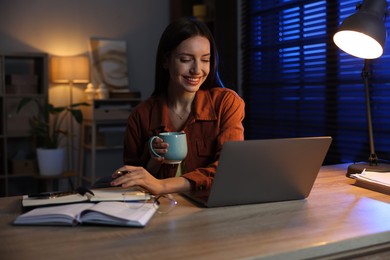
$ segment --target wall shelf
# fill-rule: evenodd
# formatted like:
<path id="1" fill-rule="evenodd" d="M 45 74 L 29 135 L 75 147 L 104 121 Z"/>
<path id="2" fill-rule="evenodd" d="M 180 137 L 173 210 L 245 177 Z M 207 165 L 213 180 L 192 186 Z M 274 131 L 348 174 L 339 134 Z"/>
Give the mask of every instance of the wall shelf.
<path id="1" fill-rule="evenodd" d="M 48 55 L 45 53 L 0 53 L 0 112 L 1 116 L 0 135 L 0 196 L 22 195 L 36 190 L 36 188 L 32 179 L 38 172 L 35 156 L 35 149 L 29 132 L 30 128 L 29 124 L 29 120 L 36 112 L 35 106 L 29 107 L 17 114 L 17 107 L 21 99 L 25 97 L 36 97 L 42 100 L 42 102 L 48 98 Z"/>
<path id="2" fill-rule="evenodd" d="M 95 100 L 87 107 L 83 107 L 83 112 L 84 120 L 82 124 L 80 136 L 80 157 L 79 161 L 80 165 L 79 174 L 79 179 L 83 182 L 79 185 L 88 186 L 94 183 L 99 177 L 110 176 L 115 170 L 123 165 L 122 156 L 123 158 L 123 143 L 125 131 L 127 123 L 127 119 L 132 109 L 142 100 L 139 98 L 133 98 L 129 99 L 113 99 Z"/>

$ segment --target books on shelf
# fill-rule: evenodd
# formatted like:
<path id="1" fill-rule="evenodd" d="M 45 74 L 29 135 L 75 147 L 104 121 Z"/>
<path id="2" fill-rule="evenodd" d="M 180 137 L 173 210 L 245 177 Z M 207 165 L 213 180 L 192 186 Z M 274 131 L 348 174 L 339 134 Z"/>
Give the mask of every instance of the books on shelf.
<path id="1" fill-rule="evenodd" d="M 137 187 L 130 188 L 112 187 L 108 187 L 110 188 L 91 189 L 91 193 L 87 192 L 85 194 L 81 194 L 76 192 L 72 194 L 43 198 L 31 197 L 24 195 L 22 199 L 22 207 L 33 207 L 50 205 L 63 204 L 77 203 L 82 202 L 90 202 L 113 201 L 146 201 L 150 199 L 150 194 L 147 192 Z"/>
<path id="2" fill-rule="evenodd" d="M 82 224 L 96 224 L 122 226 L 144 227 L 155 213 L 157 211 L 157 207 L 153 203 L 133 202 L 128 203 L 124 202 L 114 202 L 87 203 L 78 203 L 63 205 L 52 206 L 35 208 L 28 212 L 18 216 L 13 223 L 16 225 L 63 225 L 72 226 Z"/>

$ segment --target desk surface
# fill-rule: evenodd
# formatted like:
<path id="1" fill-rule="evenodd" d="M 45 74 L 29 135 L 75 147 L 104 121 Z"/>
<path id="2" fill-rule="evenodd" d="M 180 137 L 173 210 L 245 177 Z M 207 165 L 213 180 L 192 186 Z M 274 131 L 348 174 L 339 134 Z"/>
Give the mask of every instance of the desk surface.
<path id="1" fill-rule="evenodd" d="M 225 207 L 208 209 L 198 207 L 176 194 L 179 204 L 170 214 L 156 214 L 145 228 L 108 227 L 104 226 L 51 227 L 41 226 L 12 226 L 12 222 L 21 211 L 21 197 L 0 198 L 0 259 L 182 259 L 203 258 L 212 259 L 268 258 L 290 259 L 315 258 L 332 255 L 343 256 L 361 255 L 369 250 L 389 257 L 390 243 L 390 196 L 353 186 L 353 181 L 345 177 L 346 165 L 323 166 L 311 193 L 307 200 Z"/>

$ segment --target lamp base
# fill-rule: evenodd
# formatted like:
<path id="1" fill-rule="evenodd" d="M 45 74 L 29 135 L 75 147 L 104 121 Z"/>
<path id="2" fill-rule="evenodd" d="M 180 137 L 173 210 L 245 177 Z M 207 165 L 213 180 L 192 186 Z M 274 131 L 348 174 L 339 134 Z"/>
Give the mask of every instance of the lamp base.
<path id="1" fill-rule="evenodd" d="M 353 174 L 360 173 L 365 169 L 368 171 L 383 172 L 390 172 L 390 164 L 383 163 L 379 163 L 376 165 L 371 165 L 367 162 L 363 162 L 359 163 L 355 163 L 348 166 L 346 177 L 352 177 L 349 175 Z"/>

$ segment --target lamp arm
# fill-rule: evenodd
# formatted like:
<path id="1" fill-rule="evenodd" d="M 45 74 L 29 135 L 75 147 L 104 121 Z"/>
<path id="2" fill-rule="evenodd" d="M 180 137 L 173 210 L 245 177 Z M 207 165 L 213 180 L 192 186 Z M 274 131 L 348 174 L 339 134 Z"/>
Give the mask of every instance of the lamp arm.
<path id="1" fill-rule="evenodd" d="M 365 94 L 366 98 L 367 121 L 368 127 L 369 142 L 370 148 L 369 165 L 377 165 L 378 163 L 378 158 L 375 151 L 374 144 L 373 131 L 371 113 L 371 106 L 370 102 L 371 100 L 369 86 L 370 71 L 369 66 L 369 60 L 365 58 L 364 65 L 361 75 L 364 81 Z"/>

